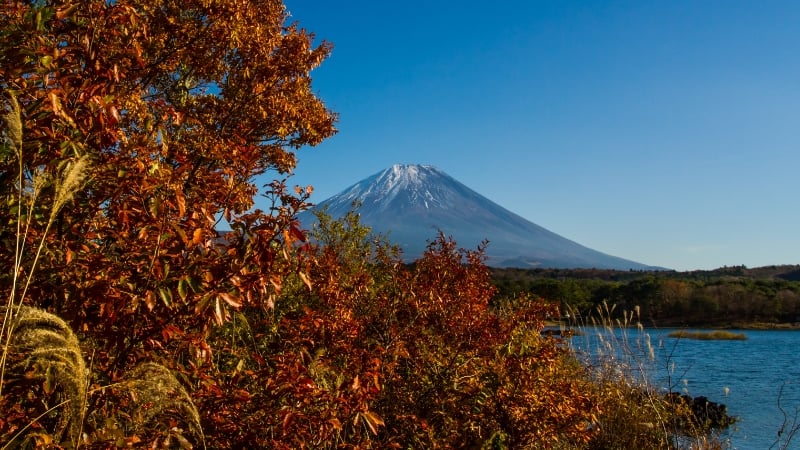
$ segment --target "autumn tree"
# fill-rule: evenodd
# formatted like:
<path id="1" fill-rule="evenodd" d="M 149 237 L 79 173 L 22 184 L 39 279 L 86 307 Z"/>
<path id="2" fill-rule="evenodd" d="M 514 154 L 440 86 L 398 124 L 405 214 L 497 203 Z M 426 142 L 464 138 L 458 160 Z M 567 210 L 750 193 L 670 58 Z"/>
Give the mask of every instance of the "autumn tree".
<path id="1" fill-rule="evenodd" d="M 288 190 L 285 180 L 297 163 L 296 150 L 317 144 L 334 133 L 334 115 L 312 91 L 310 73 L 330 54 L 329 43 L 315 44 L 313 36 L 288 20 L 289 14 L 281 0 L 228 0 L 60 1 L 5 1 L 0 11 L 0 82 L 5 116 L 20 115 L 20 130 L 4 126 L 0 154 L 0 221 L 0 251 L 7 256 L 0 261 L 0 291 L 12 302 L 42 307 L 64 318 L 88 346 L 98 385 L 116 381 L 139 360 L 157 360 L 202 382 L 195 387 L 210 390 L 216 382 L 205 377 L 213 351 L 206 338 L 212 325 L 222 323 L 241 305 L 266 306 L 288 273 L 298 270 L 287 256 L 301 236 L 294 222 L 294 213 L 302 208 L 310 190 Z M 268 211 L 252 210 L 259 188 L 256 177 L 277 180 L 264 187 L 273 205 Z M 224 220 L 233 231 L 222 239 L 217 231 Z"/>

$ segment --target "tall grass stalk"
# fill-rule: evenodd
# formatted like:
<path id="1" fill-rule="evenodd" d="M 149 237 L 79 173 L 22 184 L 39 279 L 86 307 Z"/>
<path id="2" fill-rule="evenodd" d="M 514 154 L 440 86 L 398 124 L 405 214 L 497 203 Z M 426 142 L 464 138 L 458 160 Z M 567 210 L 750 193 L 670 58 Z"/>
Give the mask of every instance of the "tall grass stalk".
<path id="1" fill-rule="evenodd" d="M 199 414 L 188 393 L 168 369 L 153 363 L 144 363 L 133 369 L 123 382 L 89 391 L 89 375 L 77 337 L 63 320 L 53 314 L 23 305 L 52 227 L 62 209 L 85 184 L 89 167 L 89 158 L 85 155 L 63 161 L 52 176 L 42 169 L 25 167 L 22 140 L 22 118 L 20 104 L 12 93 L 6 92 L 4 96 L 0 148 L 16 159 L 18 173 L 10 203 L 16 203 L 16 236 L 13 266 L 12 285 L 5 305 L 1 305 L 3 320 L 0 330 L 2 353 L 0 357 L 0 399 L 5 385 L 23 389 L 30 384 L 42 387 L 47 395 L 56 394 L 58 402 L 17 430 L 3 446 L 2 450 L 21 440 L 24 446 L 34 444 L 30 439 L 48 438 L 56 446 L 68 441 L 71 448 L 77 448 L 80 444 L 90 394 L 104 392 L 108 389 L 118 389 L 123 397 L 134 399 L 130 411 L 118 403 L 110 408 L 127 422 L 129 431 L 145 433 L 156 430 L 167 435 L 166 442 L 174 441 L 181 448 L 193 447 L 186 437 L 194 438 L 196 444 L 205 445 Z M 52 202 L 29 267 L 24 267 L 26 248 L 44 190 L 52 190 Z M 32 426 L 58 409 L 52 435 L 27 434 Z M 14 376 L 10 381 L 6 381 L 8 371 Z"/>
<path id="2" fill-rule="evenodd" d="M 14 314 L 15 297 L 17 289 L 24 240 L 22 233 L 22 192 L 25 186 L 23 172 L 22 143 L 22 126 L 20 105 L 13 94 L 9 93 L 5 96 L 3 120 L 5 128 L 3 145 L 11 148 L 18 164 L 18 172 L 17 189 L 18 189 L 15 251 L 14 260 L 14 272 L 12 276 L 12 286 L 6 306 L 3 323 L 0 327 L 0 338 L 3 342 L 3 350 L 0 356 L 0 396 L 1 398 L 4 383 L 6 362 L 11 334 L 11 318 Z"/>
<path id="3" fill-rule="evenodd" d="M 22 121 L 20 105 L 13 93 L 7 92 L 5 96 L 3 120 L 5 126 L 4 133 L 4 145 L 11 147 L 18 166 L 16 193 L 17 213 L 15 251 L 11 290 L 7 299 L 3 322 L 0 326 L 0 336 L 3 342 L 3 349 L 0 355 L 0 398 L 3 391 L 9 348 L 13 338 L 14 319 L 18 314 L 25 298 L 41 255 L 47 242 L 46 238 L 60 211 L 84 185 L 88 168 L 89 159 L 85 154 L 72 161 L 65 161 L 59 168 L 59 174 L 53 179 L 46 173 L 35 168 L 31 172 L 30 181 L 26 180 L 22 138 Z M 43 232 L 39 240 L 33 260 L 25 278 L 23 287 L 19 295 L 20 277 L 23 270 L 23 260 L 27 238 L 35 216 L 34 211 L 42 191 L 49 185 L 53 185 L 53 202 L 50 206 L 48 219 Z M 27 213 L 23 220 L 23 210 Z"/>
<path id="4" fill-rule="evenodd" d="M 800 431 L 800 407 L 795 406 L 793 412 L 788 412 L 782 403 L 783 396 L 785 387 L 789 384 L 795 383 L 785 383 L 781 386 L 778 397 L 777 405 L 784 418 L 782 423 L 777 433 L 777 438 L 773 444 L 769 447 L 770 449 L 776 448 L 780 450 L 785 450 L 789 449 L 792 441 Z"/>
<path id="5" fill-rule="evenodd" d="M 5 125 L 5 134 L 4 138 L 6 146 L 11 147 L 13 153 L 17 161 L 19 174 L 18 185 L 20 189 L 24 187 L 22 148 L 22 132 L 21 111 L 19 103 L 14 95 L 7 95 L 7 101 L 4 105 L 3 121 Z M 15 267 L 19 267 L 22 251 L 21 244 L 23 241 L 21 238 L 21 229 L 22 225 L 21 214 L 22 209 L 18 208 L 17 212 L 15 254 Z M 16 285 L 18 271 L 14 272 L 14 285 Z M 12 289 L 12 302 L 14 293 Z M 21 195 L 19 200 L 21 201 Z"/>
<path id="6" fill-rule="evenodd" d="M 63 320 L 46 312 L 22 306 L 47 241 L 47 237 L 60 211 L 84 185 L 88 168 L 88 159 L 85 155 L 62 163 L 56 177 L 51 177 L 42 169 L 32 168 L 27 176 L 22 140 L 23 134 L 21 106 L 12 92 L 3 94 L 3 140 L 0 144 L 16 159 L 17 175 L 14 190 L 16 209 L 16 229 L 12 281 L 7 300 L 3 308 L 3 319 L 0 329 L 2 352 L 0 356 L 0 398 L 2 398 L 8 369 L 42 380 L 53 389 L 60 385 L 62 402 L 52 408 L 63 408 L 55 430 L 56 439 L 65 434 L 75 447 L 79 438 L 86 402 L 88 375 L 77 339 Z M 52 185 L 53 195 L 48 218 L 29 267 L 23 267 L 29 233 L 33 227 L 39 200 L 43 191 Z M 15 354 L 13 366 L 9 367 L 11 352 Z M 39 419 L 34 419 L 29 426 Z"/>

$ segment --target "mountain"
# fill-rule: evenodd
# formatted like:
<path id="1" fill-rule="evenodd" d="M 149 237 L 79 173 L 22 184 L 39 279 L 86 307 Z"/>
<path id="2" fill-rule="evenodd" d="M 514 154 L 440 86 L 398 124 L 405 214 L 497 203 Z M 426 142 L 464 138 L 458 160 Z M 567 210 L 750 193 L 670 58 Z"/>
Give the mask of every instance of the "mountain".
<path id="1" fill-rule="evenodd" d="M 359 214 L 362 223 L 371 227 L 373 231 L 387 234 L 391 241 L 400 245 L 405 258 L 410 261 L 421 255 L 427 244 L 441 230 L 448 236 L 452 236 L 462 248 L 475 248 L 484 238 L 489 240 L 487 265 L 498 267 L 595 268 L 625 270 L 652 270 L 657 268 L 595 251 L 556 234 L 507 210 L 467 187 L 436 167 L 428 165 L 403 165 L 397 164 L 357 183 L 319 204 L 316 208 L 325 208 L 332 217 L 338 218 L 350 211 L 354 202 L 360 203 Z M 306 212 L 299 217 L 304 226 L 309 227 L 313 221 L 313 214 Z"/>

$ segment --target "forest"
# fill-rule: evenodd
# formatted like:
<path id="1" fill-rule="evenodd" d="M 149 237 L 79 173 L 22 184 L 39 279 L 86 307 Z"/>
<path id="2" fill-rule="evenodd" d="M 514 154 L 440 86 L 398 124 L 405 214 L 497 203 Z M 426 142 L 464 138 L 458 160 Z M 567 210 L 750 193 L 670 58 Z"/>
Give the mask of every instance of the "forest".
<path id="1" fill-rule="evenodd" d="M 800 323 L 800 266 L 764 266 L 750 269 L 742 266 L 725 267 L 714 270 L 681 272 L 669 271 L 614 271 L 583 269 L 492 269 L 492 277 L 502 297 L 523 292 L 559 303 L 562 311 L 572 311 L 574 316 L 589 317 L 604 303 L 617 306 L 617 316 L 638 306 L 643 323 L 650 327 L 696 326 L 754 328 L 797 328 Z"/>
<path id="2" fill-rule="evenodd" d="M 559 284 L 551 279 L 496 288 L 482 248 L 464 249 L 442 235 L 430 242 L 424 256 L 408 267 L 394 247 L 350 215 L 337 221 L 320 214 L 318 227 L 302 231 L 295 215 L 308 207 L 311 186 L 291 186 L 290 176 L 304 152 L 335 134 L 338 117 L 314 92 L 311 73 L 329 57 L 333 47 L 293 21 L 279 0 L 4 1 L 0 12 L 0 282 L 2 321 L 0 329 L 0 448 L 139 448 L 478 448 L 493 449 L 720 448 L 708 422 L 693 414 L 687 403 L 653 390 L 614 361 L 592 364 L 579 360 L 558 337 L 541 335 L 545 321 L 559 317 L 561 301 L 589 309 L 598 298 L 653 300 L 644 306 L 654 318 L 683 301 L 690 312 L 701 294 L 710 301 L 753 291 L 748 283 L 715 290 L 714 283 L 671 280 L 677 293 L 667 293 L 658 278 L 635 281 L 585 280 Z M 785 301 L 776 314 L 792 310 L 791 286 L 768 285 Z M 253 208 L 256 196 L 265 196 L 270 206 L 266 211 Z M 750 303 L 719 303 L 719 314 Z M 575 290 L 562 298 L 556 286 Z"/>

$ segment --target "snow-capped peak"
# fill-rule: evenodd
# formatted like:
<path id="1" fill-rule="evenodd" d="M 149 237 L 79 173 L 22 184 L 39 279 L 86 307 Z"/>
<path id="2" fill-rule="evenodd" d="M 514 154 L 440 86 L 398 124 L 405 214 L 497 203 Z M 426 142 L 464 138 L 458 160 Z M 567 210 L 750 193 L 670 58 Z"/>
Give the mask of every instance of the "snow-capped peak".
<path id="1" fill-rule="evenodd" d="M 337 203 L 348 203 L 339 206 L 347 206 L 355 201 L 365 204 L 380 203 L 383 208 L 388 208 L 399 194 L 407 197 L 408 202 L 427 208 L 444 206 L 448 203 L 443 199 L 439 180 L 444 177 L 450 179 L 444 172 L 432 165 L 406 164 L 394 164 L 394 165 L 352 186 L 339 196 Z"/>
<path id="2" fill-rule="evenodd" d="M 423 165 L 403 164 L 395 164 L 390 168 L 383 171 L 377 178 L 376 183 L 380 185 L 387 191 L 391 191 L 397 188 L 407 188 L 417 186 L 424 184 L 429 173 L 433 171 L 438 171 L 435 167 Z"/>

